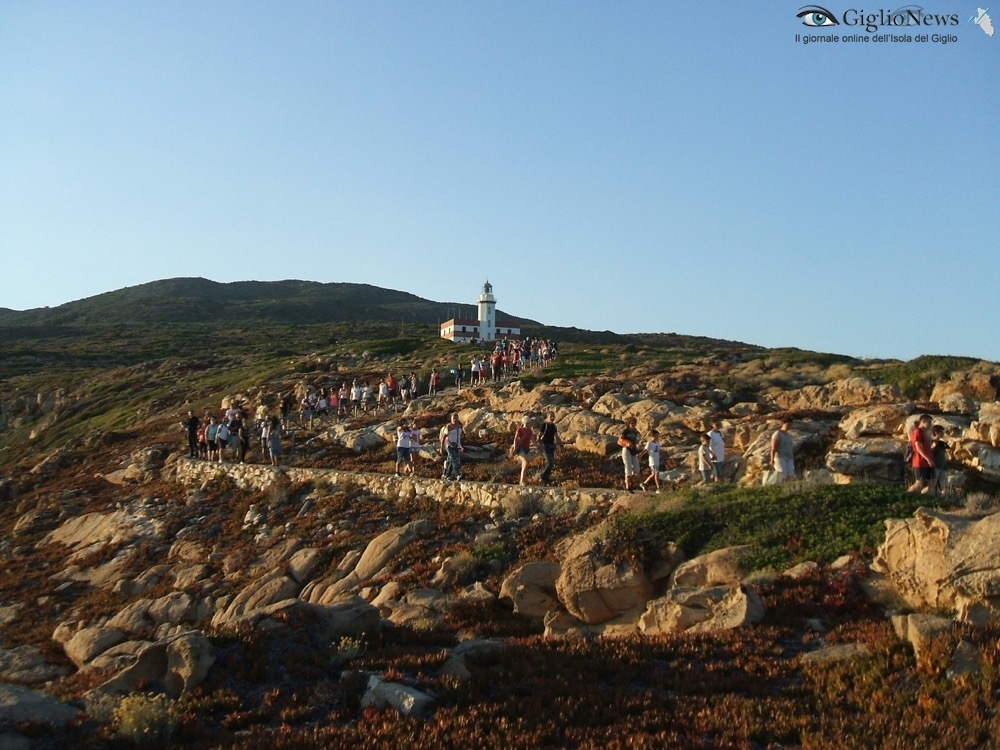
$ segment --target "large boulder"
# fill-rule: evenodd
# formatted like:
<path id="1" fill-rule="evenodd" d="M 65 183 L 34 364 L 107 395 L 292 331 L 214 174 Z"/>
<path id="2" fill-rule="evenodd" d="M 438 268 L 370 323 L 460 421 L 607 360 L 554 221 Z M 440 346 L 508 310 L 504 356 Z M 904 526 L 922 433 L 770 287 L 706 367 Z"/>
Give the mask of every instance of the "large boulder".
<path id="1" fill-rule="evenodd" d="M 963 439 L 951 443 L 952 455 L 955 460 L 976 471 L 989 481 L 1000 482 L 1000 449 L 994 447 L 987 443 L 974 440 Z"/>
<path id="2" fill-rule="evenodd" d="M 863 437 L 861 438 L 839 440 L 825 458 L 826 467 L 833 472 L 855 479 L 859 479 L 867 481 L 898 482 L 902 480 L 904 472 L 903 452 L 905 445 L 903 441 L 886 438 Z"/>
<path id="3" fill-rule="evenodd" d="M 560 563 L 552 561 L 527 562 L 515 571 L 504 580 L 500 590 L 500 598 L 512 602 L 515 612 L 532 617 L 542 618 L 550 611 L 559 608 L 556 584 L 561 572 Z"/>
<path id="4" fill-rule="evenodd" d="M 914 609 L 929 611 L 952 611 L 960 621 L 976 624 L 1000 622 L 1000 548 L 996 543 L 1000 530 L 1000 513 L 981 517 L 964 512 L 944 512 L 920 507 L 910 519 L 890 519 L 886 521 L 886 537 L 872 566 L 875 571 L 886 575 L 902 598 Z"/>
<path id="5" fill-rule="evenodd" d="M 563 547 L 563 556 L 560 575 L 556 583 L 556 589 L 559 599 L 570 614 L 588 624 L 603 623 L 644 604 L 653 595 L 653 587 L 645 572 L 626 563 L 614 564 L 602 555 L 600 541 L 593 536 L 584 534 L 573 538 Z"/>
<path id="6" fill-rule="evenodd" d="M 646 611 L 639 620 L 640 631 L 646 634 L 674 634 L 686 632 L 698 633 L 729 629 L 760 621 L 764 615 L 764 607 L 759 597 L 753 590 L 739 584 L 702 588 L 683 587 L 670 589 L 664 596 L 648 602 Z"/>

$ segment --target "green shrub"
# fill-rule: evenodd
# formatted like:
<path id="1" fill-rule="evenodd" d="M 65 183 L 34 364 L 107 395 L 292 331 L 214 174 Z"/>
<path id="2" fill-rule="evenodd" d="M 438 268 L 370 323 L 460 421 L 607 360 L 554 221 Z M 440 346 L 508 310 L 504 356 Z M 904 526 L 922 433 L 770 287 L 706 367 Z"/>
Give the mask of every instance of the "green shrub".
<path id="1" fill-rule="evenodd" d="M 608 553 L 617 561 L 628 560 L 645 565 L 663 553 L 672 541 L 689 557 L 734 545 L 749 544 L 753 549 L 749 562 L 753 569 L 768 568 L 781 569 L 806 560 L 828 562 L 850 552 L 873 549 L 884 539 L 884 519 L 895 517 L 909 517 L 919 507 L 933 502 L 928 496 L 908 494 L 903 488 L 871 484 L 851 484 L 808 487 L 768 487 L 746 488 L 722 486 L 707 492 L 688 492 L 684 503 L 674 509 L 637 515 L 626 514 L 611 521 L 606 542 Z"/>
<path id="2" fill-rule="evenodd" d="M 138 694 L 124 698 L 114 713 L 117 737 L 131 741 L 140 748 L 156 748 L 167 747 L 178 723 L 172 714 L 170 700 L 164 695 L 153 696 Z"/>

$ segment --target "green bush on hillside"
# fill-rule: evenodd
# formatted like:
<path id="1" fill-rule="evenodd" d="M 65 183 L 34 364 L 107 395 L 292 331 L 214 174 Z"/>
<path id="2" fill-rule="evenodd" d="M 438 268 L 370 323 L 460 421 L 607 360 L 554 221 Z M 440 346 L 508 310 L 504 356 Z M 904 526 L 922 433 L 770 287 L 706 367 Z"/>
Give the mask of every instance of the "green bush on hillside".
<path id="1" fill-rule="evenodd" d="M 677 544 L 689 558 L 725 547 L 747 544 L 753 548 L 749 562 L 752 569 L 781 569 L 808 560 L 828 562 L 851 552 L 871 550 L 884 540 L 884 519 L 910 517 L 918 507 L 934 504 L 934 498 L 906 493 L 902 487 L 867 484 L 796 486 L 743 488 L 730 485 L 713 488 L 707 492 L 689 491 L 682 505 L 673 509 L 642 514 L 624 514 L 611 522 L 606 544 L 608 553 L 617 561 L 630 560 L 644 565 L 660 555 L 671 542 Z"/>

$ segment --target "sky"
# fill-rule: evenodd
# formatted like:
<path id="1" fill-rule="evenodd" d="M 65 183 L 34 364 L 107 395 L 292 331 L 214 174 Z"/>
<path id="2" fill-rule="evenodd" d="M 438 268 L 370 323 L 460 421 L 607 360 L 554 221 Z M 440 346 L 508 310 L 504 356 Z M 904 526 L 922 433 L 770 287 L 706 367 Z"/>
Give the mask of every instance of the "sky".
<path id="1" fill-rule="evenodd" d="M 671 332 L 877 358 L 951 354 L 1000 360 L 997 198 L 1000 191 L 998 64 L 1000 37 L 969 21 L 980 13 L 975 2 L 934 1 L 921 9 L 946 25 L 859 27 L 856 0 L 824 0 L 829 18 L 796 2 L 427 0 L 172 2 L 0 0 L 0 307 L 20 310 L 55 305 L 159 279 L 200 276 L 217 281 L 301 279 L 372 284 L 443 302 L 474 303 L 488 279 L 502 311 L 552 325 L 621 332 Z M 1000 5 L 988 13 L 1000 29 Z"/>

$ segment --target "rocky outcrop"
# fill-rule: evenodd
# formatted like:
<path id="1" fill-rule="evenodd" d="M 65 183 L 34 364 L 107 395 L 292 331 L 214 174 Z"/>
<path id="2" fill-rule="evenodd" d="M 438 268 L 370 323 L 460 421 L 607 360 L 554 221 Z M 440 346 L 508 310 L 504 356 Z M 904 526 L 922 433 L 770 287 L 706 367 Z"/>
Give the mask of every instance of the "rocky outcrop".
<path id="1" fill-rule="evenodd" d="M 548 612 L 558 609 L 560 605 L 556 589 L 556 585 L 561 573 L 561 565 L 556 561 L 529 562 L 516 570 L 504 580 L 499 595 L 501 599 L 511 602 L 516 613 L 530 617 L 543 618 Z"/>
<path id="2" fill-rule="evenodd" d="M 192 690 L 202 683 L 216 659 L 214 649 L 205 636 L 197 631 L 189 631 L 145 646 L 138 654 L 133 663 L 114 677 L 94 689 L 90 694 L 120 695 L 152 687 L 175 697 Z"/>
<path id="3" fill-rule="evenodd" d="M 838 440 L 826 457 L 826 467 L 836 474 L 851 480 L 891 483 L 898 483 L 903 480 L 904 472 L 903 452 L 906 444 L 901 440 L 881 437 L 860 437 L 852 439 Z"/>
<path id="4" fill-rule="evenodd" d="M 848 408 L 884 404 L 897 403 L 902 400 L 895 386 L 875 385 L 865 378 L 854 377 L 822 385 L 809 386 L 799 389 L 773 394 L 770 399 L 777 408 L 784 410 L 836 412 Z"/>
<path id="5" fill-rule="evenodd" d="M 333 602 L 342 594 L 356 590 L 378 573 L 403 549 L 422 535 L 428 533 L 433 527 L 429 520 L 417 520 L 403 526 L 391 529 L 381 534 L 371 541 L 350 570 L 338 569 L 333 575 L 309 584 L 303 592 L 302 599 L 313 603 L 322 604 Z"/>
<path id="6" fill-rule="evenodd" d="M 981 517 L 959 512 L 951 513 L 920 508 L 911 519 L 891 519 L 886 521 L 886 537 L 873 564 L 873 569 L 889 578 L 902 598 L 914 609 L 928 611 L 950 611 L 960 621 L 975 624 L 985 624 L 1000 621 L 1000 549 L 996 544 L 1000 528 L 1000 513 Z"/>
<path id="7" fill-rule="evenodd" d="M 560 575 L 556 582 L 556 589 L 560 601 L 570 614 L 587 624 L 600 624 L 645 604 L 653 593 L 652 585 L 645 572 L 626 563 L 615 564 L 603 557 L 599 540 L 591 536 L 582 535 L 572 539 L 563 549 Z"/>

